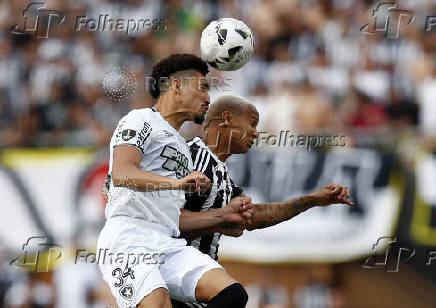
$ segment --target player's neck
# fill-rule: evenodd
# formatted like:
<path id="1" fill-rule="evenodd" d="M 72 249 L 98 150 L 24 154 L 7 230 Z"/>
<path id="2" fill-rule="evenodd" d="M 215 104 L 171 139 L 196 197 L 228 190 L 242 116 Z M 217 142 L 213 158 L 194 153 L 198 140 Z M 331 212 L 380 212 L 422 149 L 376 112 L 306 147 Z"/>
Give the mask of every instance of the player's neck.
<path id="1" fill-rule="evenodd" d="M 220 161 L 225 162 L 233 153 L 230 152 L 230 146 L 228 140 L 224 140 L 228 138 L 221 138 L 221 137 L 218 131 L 214 132 L 215 131 L 210 132 L 209 129 L 207 132 L 203 131 L 202 138 L 203 141 L 209 148 L 217 157 Z"/>
<path id="2" fill-rule="evenodd" d="M 188 120 L 184 114 L 184 113 L 179 112 L 172 109 L 170 104 L 162 104 L 161 101 L 157 101 L 159 102 L 154 105 L 154 109 L 158 111 L 161 115 L 174 129 L 178 131 L 184 122 Z"/>

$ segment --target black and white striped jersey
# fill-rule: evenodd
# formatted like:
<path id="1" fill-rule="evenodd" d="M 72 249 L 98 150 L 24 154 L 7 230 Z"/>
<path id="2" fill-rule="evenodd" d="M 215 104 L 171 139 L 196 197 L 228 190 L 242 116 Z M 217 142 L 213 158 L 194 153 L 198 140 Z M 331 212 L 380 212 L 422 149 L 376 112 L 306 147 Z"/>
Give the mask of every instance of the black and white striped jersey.
<path id="1" fill-rule="evenodd" d="M 230 177 L 226 163 L 219 160 L 215 154 L 206 146 L 200 137 L 195 137 L 193 140 L 188 142 L 192 158 L 194 171 L 199 171 L 205 174 L 211 180 L 211 186 L 206 194 L 199 195 L 198 193 L 185 195 L 187 200 L 184 208 L 191 211 L 206 211 L 212 209 L 220 208 L 227 205 L 231 199 L 241 194 L 243 190 L 235 185 L 233 181 Z M 219 233 L 213 233 L 194 240 L 188 243 L 198 249 L 202 252 L 209 255 L 214 260 L 218 259 L 218 244 L 221 234 Z"/>

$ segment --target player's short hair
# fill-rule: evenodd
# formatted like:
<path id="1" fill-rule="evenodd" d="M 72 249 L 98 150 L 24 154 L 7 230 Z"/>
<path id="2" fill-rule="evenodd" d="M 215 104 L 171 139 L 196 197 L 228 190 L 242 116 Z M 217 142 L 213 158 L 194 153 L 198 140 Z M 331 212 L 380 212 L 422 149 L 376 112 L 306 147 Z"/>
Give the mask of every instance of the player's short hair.
<path id="1" fill-rule="evenodd" d="M 222 112 L 226 111 L 230 111 L 232 114 L 236 114 L 245 113 L 249 111 L 257 111 L 256 107 L 248 100 L 243 97 L 235 95 L 220 95 L 211 103 L 208 111 L 206 115 L 205 126 L 208 126 L 211 120 L 214 119 L 221 118 Z"/>
<path id="2" fill-rule="evenodd" d="M 153 98 L 156 99 L 162 94 L 161 87 L 161 81 L 173 75 L 178 72 L 192 70 L 197 71 L 206 76 L 209 71 L 208 65 L 200 58 L 192 54 L 173 54 L 166 58 L 163 59 L 153 66 L 151 77 L 152 82 L 149 82 L 147 86 L 150 93 Z"/>

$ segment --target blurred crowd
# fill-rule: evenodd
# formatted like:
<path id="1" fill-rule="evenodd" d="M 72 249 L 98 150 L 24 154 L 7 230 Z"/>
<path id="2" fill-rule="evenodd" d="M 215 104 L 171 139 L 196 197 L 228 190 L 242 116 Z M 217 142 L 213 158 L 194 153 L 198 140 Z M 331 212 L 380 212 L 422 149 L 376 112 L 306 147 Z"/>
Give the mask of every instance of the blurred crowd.
<path id="1" fill-rule="evenodd" d="M 213 71 L 211 75 L 226 81 L 231 86 L 212 89 L 211 96 L 233 93 L 248 97 L 257 105 L 261 115 L 260 131 L 292 130 L 311 134 L 323 131 L 341 132 L 353 137 L 362 135 L 391 144 L 399 137 L 413 138 L 423 137 L 427 144 L 436 134 L 436 106 L 433 102 L 436 95 L 436 31 L 425 31 L 426 16 L 436 15 L 436 4 L 433 0 L 397 1 L 398 6 L 414 13 L 415 19 L 409 26 L 401 25 L 399 38 L 385 38 L 383 33 L 365 34 L 360 31 L 362 26 L 373 21 L 372 11 L 377 2 L 350 0 L 289 0 L 255 1 L 215 0 L 203 1 L 181 0 L 158 1 L 74 0 L 48 0 L 46 9 L 60 10 L 67 15 L 64 22 L 50 30 L 49 38 L 36 38 L 31 35 L 17 35 L 10 32 L 11 26 L 23 22 L 23 11 L 30 1 L 17 0 L 0 2 L 0 147 L 80 146 L 106 146 L 119 118 L 131 109 L 152 105 L 153 101 L 145 89 L 144 81 L 154 63 L 169 54 L 185 52 L 199 54 L 199 42 L 202 29 L 212 20 L 222 17 L 233 17 L 243 20 L 255 34 L 255 55 L 246 66 L 236 72 L 223 72 Z M 165 20 L 165 29 L 132 31 L 128 35 L 121 31 L 101 31 L 75 30 L 77 15 L 96 19 L 104 13 L 115 19 L 144 18 Z M 136 94 L 126 101 L 116 102 L 105 96 L 102 87 L 102 77 L 105 71 L 114 67 L 123 67 L 136 75 Z M 353 143 L 365 143 L 369 139 L 355 137 Z M 194 127 L 185 134 L 195 133 L 199 129 Z"/>

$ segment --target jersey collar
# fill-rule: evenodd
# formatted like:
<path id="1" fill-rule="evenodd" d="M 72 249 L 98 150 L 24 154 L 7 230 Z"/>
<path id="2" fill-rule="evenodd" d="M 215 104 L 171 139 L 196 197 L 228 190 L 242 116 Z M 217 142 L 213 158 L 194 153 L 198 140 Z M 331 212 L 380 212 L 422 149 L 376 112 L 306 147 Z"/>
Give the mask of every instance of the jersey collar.
<path id="1" fill-rule="evenodd" d="M 199 147 L 203 148 L 210 153 L 211 156 L 218 162 L 222 164 L 226 165 L 226 162 L 222 162 L 203 141 L 201 137 L 198 136 L 193 139 L 194 143 L 196 143 Z"/>

